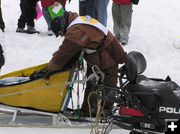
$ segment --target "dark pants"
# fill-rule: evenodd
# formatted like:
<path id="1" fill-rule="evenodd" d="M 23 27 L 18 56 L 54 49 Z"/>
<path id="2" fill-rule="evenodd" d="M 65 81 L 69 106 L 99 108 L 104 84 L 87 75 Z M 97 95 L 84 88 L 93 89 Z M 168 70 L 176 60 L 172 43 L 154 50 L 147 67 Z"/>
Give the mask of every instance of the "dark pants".
<path id="1" fill-rule="evenodd" d="M 2 66 L 3 66 L 5 62 L 4 56 L 3 52 L 4 54 L 2 47 L 0 43 L 0 70 Z"/>
<path id="2" fill-rule="evenodd" d="M 117 85 L 117 81 L 118 69 L 118 65 L 116 65 L 112 67 L 102 71 L 106 74 L 105 75 L 104 82 L 103 81 L 104 85 L 106 85 L 112 87 L 116 87 Z M 83 112 L 87 112 L 87 113 L 89 112 L 88 103 L 88 97 L 90 93 L 94 90 L 92 85 L 91 82 L 87 82 L 87 83 L 84 96 L 84 100 L 82 106 L 82 108 L 81 108 Z M 95 112 L 96 111 L 96 107 L 97 99 L 95 95 L 92 95 L 90 98 L 90 102 L 92 110 L 92 112 Z M 105 103 L 104 110 L 112 110 L 113 104 L 115 104 L 111 101 L 107 101 L 106 99 Z M 109 93 L 110 95 L 111 89 L 106 89 L 104 93 L 106 97 Z M 87 69 L 87 75 L 88 77 L 91 73 L 92 75 L 92 71 L 89 67 L 89 69 Z"/>
<path id="3" fill-rule="evenodd" d="M 36 4 L 35 0 L 21 0 L 20 4 L 21 14 L 19 19 L 18 20 L 18 27 L 20 28 L 24 28 L 26 24 L 30 26 L 34 27 L 34 19 L 36 16 Z"/>
<path id="4" fill-rule="evenodd" d="M 107 8 L 109 1 L 110 0 L 86 0 L 86 14 L 91 16 L 91 17 L 96 19 L 102 24 L 105 26 L 107 26 Z"/>
<path id="5" fill-rule="evenodd" d="M 85 0 L 80 0 L 79 3 L 79 15 L 81 16 L 85 16 L 86 14 L 86 4 Z"/>
<path id="6" fill-rule="evenodd" d="M 4 30 L 5 26 L 2 16 L 1 6 L 0 9 L 0 29 Z"/>

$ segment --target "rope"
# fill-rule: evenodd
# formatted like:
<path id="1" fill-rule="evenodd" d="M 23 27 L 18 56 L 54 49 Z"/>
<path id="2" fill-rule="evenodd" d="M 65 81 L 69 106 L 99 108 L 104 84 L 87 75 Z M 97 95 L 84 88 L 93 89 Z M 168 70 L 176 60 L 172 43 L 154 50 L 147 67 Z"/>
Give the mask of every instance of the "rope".
<path id="1" fill-rule="evenodd" d="M 77 84 L 77 115 L 79 119 L 80 117 L 80 101 L 79 88 L 79 82 Z M 77 80 L 79 81 L 80 79 L 79 72 L 79 68 L 78 64 L 76 65 L 77 71 Z"/>
<path id="2" fill-rule="evenodd" d="M 101 105 L 102 101 L 102 99 L 98 99 L 97 103 L 97 107 L 95 121 L 93 124 L 92 117 L 92 111 L 91 107 L 90 100 L 91 95 L 96 94 L 94 95 L 98 95 L 98 94 L 100 91 L 100 89 L 95 91 L 90 92 L 90 94 L 88 96 L 88 101 L 87 99 L 88 103 L 89 113 L 91 120 L 91 129 L 90 134 L 102 134 L 104 133 L 104 129 L 103 128 L 100 132 L 99 128 L 100 130 L 99 126 L 99 122 L 101 115 L 104 115 L 103 111 L 105 104 L 105 102 L 103 102 L 103 105 Z M 102 96 L 102 93 L 101 94 Z"/>

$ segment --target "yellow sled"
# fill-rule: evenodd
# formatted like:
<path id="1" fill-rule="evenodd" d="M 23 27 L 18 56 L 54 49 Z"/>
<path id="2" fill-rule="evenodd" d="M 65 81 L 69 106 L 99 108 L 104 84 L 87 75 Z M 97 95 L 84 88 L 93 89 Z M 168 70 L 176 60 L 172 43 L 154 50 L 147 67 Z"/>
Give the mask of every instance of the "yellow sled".
<path id="1" fill-rule="evenodd" d="M 0 87 L 0 103 L 3 104 L 11 106 L 19 107 L 28 108 L 50 112 L 58 112 L 60 111 L 64 101 L 66 95 L 68 90 L 67 89 L 67 82 L 69 81 L 70 77 L 70 71 L 64 71 L 62 72 L 58 72 L 50 76 L 49 80 L 47 80 L 41 77 L 41 78 L 36 79 L 32 80 L 32 79 L 29 80 L 24 82 L 20 82 L 12 84 L 7 85 L 1 84 Z M 47 64 L 43 64 L 41 65 L 40 65 L 28 68 L 13 72 L 0 76 L 0 81 L 8 78 L 15 77 L 21 77 L 28 78 L 30 75 L 47 67 Z"/>

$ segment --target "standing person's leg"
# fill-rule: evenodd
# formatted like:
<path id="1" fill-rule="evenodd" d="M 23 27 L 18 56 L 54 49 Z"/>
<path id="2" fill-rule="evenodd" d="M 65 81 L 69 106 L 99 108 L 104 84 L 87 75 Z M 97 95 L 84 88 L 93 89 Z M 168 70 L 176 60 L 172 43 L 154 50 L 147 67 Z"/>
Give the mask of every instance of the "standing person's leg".
<path id="1" fill-rule="evenodd" d="M 5 26 L 2 16 L 1 7 L 0 9 L 0 28 L 4 33 Z"/>
<path id="2" fill-rule="evenodd" d="M 48 10 L 49 9 L 43 8 L 42 7 L 42 11 L 43 15 L 48 27 L 48 30 L 51 30 L 51 23 L 52 19 Z"/>
<path id="3" fill-rule="evenodd" d="M 120 42 L 120 38 L 121 38 L 120 34 L 121 26 L 121 9 L 120 11 L 121 6 L 115 3 L 112 3 L 112 16 L 114 24 L 113 27 L 113 31 L 117 40 Z"/>
<path id="4" fill-rule="evenodd" d="M 97 19 L 105 26 L 107 26 L 107 7 L 109 3 L 109 0 L 96 0 L 96 4 L 95 4 L 97 8 L 96 7 L 97 13 Z"/>
<path id="5" fill-rule="evenodd" d="M 96 13 L 95 2 L 97 0 L 87 0 L 85 1 L 86 3 L 86 15 L 88 15 L 92 17 L 97 19 Z"/>
<path id="6" fill-rule="evenodd" d="M 35 1 L 31 1 L 30 3 L 29 1 L 29 6 L 27 12 L 27 25 L 33 27 L 35 26 L 34 21 L 34 20 L 36 16 L 36 2 Z"/>
<path id="7" fill-rule="evenodd" d="M 1 4 L 1 0 L 0 1 L 0 28 L 4 33 L 5 25 L 2 17 Z"/>
<path id="8" fill-rule="evenodd" d="M 84 95 L 84 97 L 82 105 L 81 110 L 84 115 L 85 116 L 89 116 L 89 110 L 88 101 L 89 101 L 91 108 L 91 112 L 93 115 L 94 117 L 96 113 L 96 101 L 97 99 L 94 94 L 90 96 L 90 100 L 88 100 L 88 98 L 91 92 L 94 90 L 93 87 L 92 83 L 90 81 L 86 83 L 86 87 Z M 86 73 L 87 77 L 91 74 L 93 73 L 91 69 L 91 68 L 88 67 L 87 70 L 87 75 Z"/>
<path id="9" fill-rule="evenodd" d="M 4 64 L 5 63 L 4 52 L 2 47 L 0 43 L 0 71 L 1 69 L 1 68 Z"/>
<path id="10" fill-rule="evenodd" d="M 52 19 L 49 12 L 47 8 L 42 8 L 42 11 L 43 15 L 48 27 L 48 35 L 53 35 L 53 33 L 51 31 L 51 23 Z"/>
<path id="11" fill-rule="evenodd" d="M 103 71 L 105 73 L 104 84 L 104 85 L 112 87 L 117 87 L 117 83 L 118 69 L 118 65 L 114 65 L 113 67 L 106 69 Z M 114 102 L 109 99 L 107 100 L 105 100 L 105 104 L 104 109 L 105 114 L 111 114 Z M 104 93 L 105 97 L 112 95 L 113 95 L 112 92 L 112 90 L 110 89 L 105 89 L 105 92 Z"/>
<path id="12" fill-rule="evenodd" d="M 18 25 L 17 23 L 18 27 L 17 29 L 16 32 L 20 32 L 24 30 L 26 22 L 26 13 L 27 15 L 26 8 L 26 0 L 21 0 L 20 4 L 21 14 L 19 19 L 18 20 Z"/>
<path id="13" fill-rule="evenodd" d="M 104 85 L 112 87 L 117 87 L 117 81 L 118 69 L 118 65 L 114 65 L 114 66 L 105 70 L 103 70 L 104 74 L 105 72 Z M 94 90 L 94 91 L 98 89 L 94 89 L 92 84 L 91 82 L 87 82 L 86 88 L 85 91 L 84 98 L 81 110 L 82 110 L 83 113 L 87 113 L 88 115 L 89 111 L 88 102 L 88 97 L 90 93 Z M 96 114 L 97 106 L 97 99 L 96 94 L 95 96 L 94 94 L 90 96 L 90 100 L 89 101 L 91 105 L 91 111 L 93 114 L 94 115 Z M 113 107 L 114 102 L 106 100 L 105 101 L 104 110 L 105 114 L 111 114 L 111 111 Z M 112 91 L 111 89 L 106 89 L 104 93 L 105 96 L 111 95 Z M 91 73 L 92 75 L 92 70 L 89 68 L 87 71 L 87 78 Z"/>
<path id="14" fill-rule="evenodd" d="M 132 4 L 128 5 L 122 5 L 121 8 L 121 21 L 122 27 L 120 31 L 121 39 L 122 44 L 125 45 L 128 43 L 129 36 L 131 24 L 132 16 L 132 10 L 133 12 L 132 8 Z"/>
<path id="15" fill-rule="evenodd" d="M 81 16 L 85 16 L 86 14 L 86 0 L 79 0 L 79 15 Z"/>
<path id="16" fill-rule="evenodd" d="M 29 6 L 27 12 L 27 28 L 28 32 L 33 33 L 37 32 L 34 27 L 35 27 L 35 23 L 34 20 L 36 16 L 36 2 L 34 1 L 29 1 Z"/>

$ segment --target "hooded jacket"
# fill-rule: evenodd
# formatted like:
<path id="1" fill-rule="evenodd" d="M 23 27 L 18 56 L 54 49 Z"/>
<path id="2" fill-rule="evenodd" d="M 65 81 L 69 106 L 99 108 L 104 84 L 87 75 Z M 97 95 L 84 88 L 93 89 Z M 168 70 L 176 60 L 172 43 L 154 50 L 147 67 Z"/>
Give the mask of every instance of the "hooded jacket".
<path id="1" fill-rule="evenodd" d="M 91 54 L 89 54 L 85 53 L 84 57 L 87 63 L 87 66 L 90 67 L 94 65 L 96 65 L 102 69 L 102 70 L 107 69 L 115 65 L 125 63 L 126 59 L 126 53 L 116 39 L 112 34 L 111 32 L 108 32 L 107 38 L 104 33 L 98 29 L 89 25 L 81 24 L 77 24 L 69 27 L 66 32 L 64 40 L 58 50 L 53 54 L 53 58 L 50 61 L 48 65 L 48 69 L 51 71 L 55 71 L 56 70 L 61 69 L 74 57 L 83 49 L 87 48 L 97 50 L 97 51 Z M 69 25 L 70 25 L 72 21 L 78 17 L 79 16 L 75 13 L 69 12 L 68 26 Z"/>

